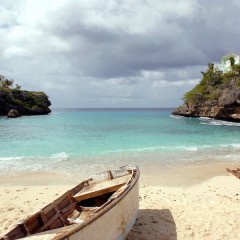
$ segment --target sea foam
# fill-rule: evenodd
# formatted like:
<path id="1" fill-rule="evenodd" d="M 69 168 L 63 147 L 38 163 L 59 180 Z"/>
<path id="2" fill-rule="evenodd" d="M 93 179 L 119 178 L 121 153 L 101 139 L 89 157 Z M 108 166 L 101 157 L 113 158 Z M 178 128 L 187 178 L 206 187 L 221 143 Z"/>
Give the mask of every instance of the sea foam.
<path id="1" fill-rule="evenodd" d="M 202 117 L 200 119 L 202 120 L 201 124 L 205 124 L 215 126 L 238 126 L 239 128 L 240 124 L 240 123 L 236 122 L 232 122 L 221 120 L 214 119 Z"/>
<path id="2" fill-rule="evenodd" d="M 65 152 L 62 152 L 54 154 L 49 158 L 51 159 L 59 161 L 64 161 L 68 159 L 69 157 L 69 155 Z"/>

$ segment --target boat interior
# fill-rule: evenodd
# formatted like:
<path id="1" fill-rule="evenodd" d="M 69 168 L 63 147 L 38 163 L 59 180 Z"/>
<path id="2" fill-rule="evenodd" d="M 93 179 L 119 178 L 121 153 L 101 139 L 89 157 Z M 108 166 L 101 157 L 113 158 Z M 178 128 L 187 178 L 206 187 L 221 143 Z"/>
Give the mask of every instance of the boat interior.
<path id="1" fill-rule="evenodd" d="M 118 197 L 128 188 L 130 183 L 132 180 L 133 171 L 125 168 L 121 168 L 114 171 L 108 171 L 101 174 L 98 174 L 81 183 L 36 213 L 17 225 L 16 227 L 6 234 L 0 240 L 10 240 L 22 238 L 31 235 L 72 225 L 81 224 L 85 222 Z"/>

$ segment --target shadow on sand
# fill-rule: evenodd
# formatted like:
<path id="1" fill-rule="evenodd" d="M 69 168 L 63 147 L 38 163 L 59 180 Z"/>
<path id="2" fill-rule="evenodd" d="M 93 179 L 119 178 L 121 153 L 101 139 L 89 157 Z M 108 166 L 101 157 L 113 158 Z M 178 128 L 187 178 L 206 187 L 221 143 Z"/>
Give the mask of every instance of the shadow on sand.
<path id="1" fill-rule="evenodd" d="M 158 209 L 140 209 L 138 215 L 137 219 L 135 223 L 135 224 L 126 239 L 127 240 L 137 240 L 135 239 L 142 240 L 177 240 L 176 226 L 172 215 L 170 211 L 171 210 L 165 209 L 160 210 Z"/>

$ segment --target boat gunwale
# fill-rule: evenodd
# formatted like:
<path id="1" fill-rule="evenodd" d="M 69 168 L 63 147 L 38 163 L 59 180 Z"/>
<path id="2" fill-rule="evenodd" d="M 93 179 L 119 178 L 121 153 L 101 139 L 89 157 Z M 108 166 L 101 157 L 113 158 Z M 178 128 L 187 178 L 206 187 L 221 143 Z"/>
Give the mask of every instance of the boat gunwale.
<path id="1" fill-rule="evenodd" d="M 140 174 L 139 168 L 137 166 L 131 169 L 132 171 L 131 177 L 128 182 L 131 180 L 130 184 L 128 185 L 129 187 L 118 196 L 120 197 L 115 198 L 108 204 L 93 216 L 83 223 L 78 225 L 75 227 L 74 227 L 69 231 L 53 238 L 55 240 L 61 240 L 65 239 L 82 229 L 90 224 L 100 217 L 102 216 L 109 211 L 114 207 L 121 201 L 122 201 L 125 196 L 130 192 L 136 184 L 138 182 Z M 134 171 L 136 171 L 135 176 L 134 173 L 133 175 Z"/>

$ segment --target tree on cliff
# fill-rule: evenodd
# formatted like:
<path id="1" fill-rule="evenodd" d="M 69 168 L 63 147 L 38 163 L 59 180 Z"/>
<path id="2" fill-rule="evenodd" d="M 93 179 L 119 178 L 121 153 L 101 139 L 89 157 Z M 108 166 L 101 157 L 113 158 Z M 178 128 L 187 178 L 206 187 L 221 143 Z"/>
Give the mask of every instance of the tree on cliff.
<path id="1" fill-rule="evenodd" d="M 8 89 L 13 86 L 13 82 L 15 81 L 12 80 L 5 79 L 2 81 L 2 85 L 3 87 Z"/>
<path id="2" fill-rule="evenodd" d="M 21 86 L 17 84 L 16 85 L 15 89 L 18 90 L 22 89 L 21 88 Z"/>
<path id="3" fill-rule="evenodd" d="M 239 103 L 240 95 L 240 64 L 235 63 L 234 58 L 231 61 L 231 70 L 224 73 L 217 68 L 210 64 L 205 72 L 202 72 L 202 78 L 200 82 L 190 91 L 186 93 L 183 98 L 184 103 L 173 112 L 174 115 L 180 115 L 190 117 L 207 117 L 227 120 L 232 121 L 236 121 L 240 122 L 240 101 Z"/>
<path id="4" fill-rule="evenodd" d="M 189 101 L 190 102 L 200 102 L 206 100 L 206 98 L 211 99 L 217 98 L 216 97 L 213 93 L 212 95 L 212 90 L 215 89 L 216 86 L 222 83 L 223 83 L 223 76 L 221 72 L 216 66 L 215 68 L 213 63 L 209 63 L 208 66 L 207 70 L 205 72 L 201 72 L 203 76 L 202 79 L 199 84 L 198 84 L 190 91 L 186 93 L 185 94 L 183 98 L 185 101 L 185 102 Z"/>
<path id="5" fill-rule="evenodd" d="M 10 79 L 12 80 L 7 79 L 5 76 L 0 75 L 0 87 L 7 89 L 13 88 L 11 89 L 13 89 L 14 80 Z M 20 90 L 21 88 L 21 86 L 17 84 L 16 85 L 14 89 L 16 90 Z"/>
<path id="6" fill-rule="evenodd" d="M 232 69 L 235 64 L 235 60 L 234 57 L 231 57 L 229 58 Z"/>

